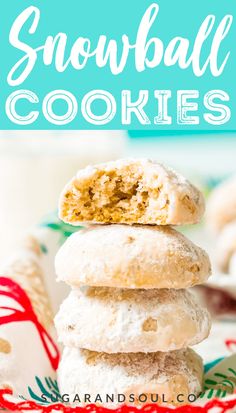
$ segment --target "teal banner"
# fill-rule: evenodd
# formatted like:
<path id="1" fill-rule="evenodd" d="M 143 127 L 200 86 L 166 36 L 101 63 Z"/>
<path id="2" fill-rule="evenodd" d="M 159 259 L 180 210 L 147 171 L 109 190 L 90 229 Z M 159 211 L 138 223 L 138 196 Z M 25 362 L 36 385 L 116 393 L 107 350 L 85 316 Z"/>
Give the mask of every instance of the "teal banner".
<path id="1" fill-rule="evenodd" d="M 121 129 L 166 131 L 222 131 L 236 130 L 236 22 L 234 18 L 236 11 L 236 0 L 200 0 L 193 2 L 186 0 L 160 0 L 155 2 L 148 0 L 82 0 L 10 0 L 2 1 L 0 19 L 1 58 L 0 62 L 0 129 Z"/>

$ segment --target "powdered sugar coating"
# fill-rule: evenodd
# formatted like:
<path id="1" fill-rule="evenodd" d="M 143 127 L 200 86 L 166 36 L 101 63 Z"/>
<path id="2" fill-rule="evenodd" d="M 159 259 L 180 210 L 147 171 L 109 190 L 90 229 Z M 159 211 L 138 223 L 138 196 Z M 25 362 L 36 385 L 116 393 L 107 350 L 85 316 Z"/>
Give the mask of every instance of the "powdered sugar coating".
<path id="1" fill-rule="evenodd" d="M 56 272 L 59 280 L 64 281 L 73 286 L 103 286 L 123 288 L 173 288 L 177 289 L 190 287 L 196 284 L 200 284 L 206 281 L 211 272 L 209 258 L 203 250 L 195 245 L 182 234 L 170 227 L 156 226 L 98 225 L 77 232 L 70 236 L 57 253 L 55 264 Z"/>
<path id="2" fill-rule="evenodd" d="M 74 348 L 65 348 L 63 353 L 58 372 L 58 377 L 59 387 L 62 394 L 69 394 L 72 401 L 74 394 L 85 395 L 83 394 L 90 394 L 94 400 L 98 393 L 105 399 L 105 394 L 135 394 L 137 404 L 137 396 L 143 393 L 149 395 L 152 393 L 156 394 L 165 395 L 165 399 L 171 404 L 177 404 L 177 395 L 181 393 L 186 401 L 189 394 L 193 394 L 198 395 L 201 390 L 203 374 L 203 367 L 201 358 L 192 350 L 188 349 L 165 353 L 151 353 L 145 354 L 141 353 L 111 354 L 91 352 L 87 350 L 81 350 Z M 115 400 L 113 403 L 103 403 L 104 406 L 112 408 L 118 407 Z"/>
<path id="3" fill-rule="evenodd" d="M 199 305 L 194 295 L 187 290 L 160 290 L 156 289 L 148 290 L 123 290 L 111 288 L 97 288 L 91 287 L 84 290 L 74 290 L 63 303 L 55 319 L 59 340 L 65 345 L 71 347 L 84 348 L 94 351 L 102 351 L 107 353 L 128 352 L 144 352 L 169 351 L 184 348 L 198 343 L 208 336 L 211 324 L 208 312 Z"/>

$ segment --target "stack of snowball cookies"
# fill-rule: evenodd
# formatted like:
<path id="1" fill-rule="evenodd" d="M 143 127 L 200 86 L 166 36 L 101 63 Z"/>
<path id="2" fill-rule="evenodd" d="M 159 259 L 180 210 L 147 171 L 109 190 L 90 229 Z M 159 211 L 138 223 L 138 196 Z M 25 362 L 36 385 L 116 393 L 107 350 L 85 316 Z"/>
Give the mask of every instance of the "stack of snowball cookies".
<path id="1" fill-rule="evenodd" d="M 92 403 L 98 394 L 101 398 L 100 403 L 111 408 L 118 407 L 117 394 L 126 395 L 125 404 L 136 405 L 153 402 L 172 404 L 188 403 L 190 395 L 198 396 L 202 390 L 203 370 L 202 360 L 190 347 L 202 341 L 208 336 L 211 323 L 207 310 L 202 308 L 188 288 L 205 282 L 212 271 L 207 254 L 172 226 L 198 223 L 204 212 L 204 199 L 199 190 L 174 171 L 155 162 L 144 159 L 123 159 L 117 161 L 91 166 L 79 171 L 62 193 L 59 205 L 59 215 L 64 222 L 74 225 L 85 225 L 83 229 L 71 235 L 58 252 L 55 262 L 57 277 L 71 286 L 72 290 L 61 306 L 55 320 L 59 340 L 65 346 L 58 371 L 58 380 L 61 393 L 70 395 L 83 394 L 92 395 L 86 401 Z M 107 394 L 114 395 L 114 400 L 105 398 Z M 159 400 L 152 398 L 158 394 Z"/>

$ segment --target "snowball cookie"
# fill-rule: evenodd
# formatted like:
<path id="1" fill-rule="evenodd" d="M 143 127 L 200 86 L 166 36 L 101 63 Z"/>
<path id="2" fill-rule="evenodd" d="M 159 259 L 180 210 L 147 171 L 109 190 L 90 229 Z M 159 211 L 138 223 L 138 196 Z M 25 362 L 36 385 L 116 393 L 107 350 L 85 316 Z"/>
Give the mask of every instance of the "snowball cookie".
<path id="1" fill-rule="evenodd" d="M 55 319 L 56 326 L 60 342 L 67 346 L 85 348 L 94 351 L 110 353 L 125 352 L 151 352 L 176 350 L 197 344 L 208 336 L 210 329 L 210 317 L 206 309 L 201 308 L 193 294 L 185 290 L 172 290 L 162 289 L 140 290 L 89 287 L 83 291 L 74 289 L 63 303 Z"/>
<path id="2" fill-rule="evenodd" d="M 152 161 L 144 159 L 123 159 L 115 161 L 88 167 L 80 171 L 65 188 L 60 198 L 59 207 L 59 216 L 65 222 L 75 225 L 84 222 L 105 223 L 150 224 L 167 225 L 192 224 L 198 222 L 204 213 L 204 200 L 200 192 L 183 177 L 170 169 Z"/>
<path id="3" fill-rule="evenodd" d="M 78 231 L 70 236 L 57 253 L 55 261 L 56 274 L 59 280 L 64 281 L 73 286 L 102 286 L 122 288 L 173 288 L 177 289 L 190 287 L 196 284 L 200 284 L 206 281 L 211 271 L 209 259 L 206 253 L 194 244 L 182 234 L 170 227 L 154 226 L 100 225 Z"/>
<path id="4" fill-rule="evenodd" d="M 124 403 L 130 405 L 139 404 L 144 404 L 145 394 L 147 399 L 146 403 L 153 401 L 157 401 L 156 396 L 158 395 L 158 403 L 161 404 L 163 396 L 170 404 L 178 404 L 177 396 L 181 394 L 181 400 L 187 401 L 188 395 L 199 395 L 202 389 L 203 371 L 202 359 L 191 349 L 187 349 L 166 353 L 161 352 L 144 354 L 142 353 L 125 353 L 111 354 L 92 352 L 85 350 L 81 350 L 74 348 L 65 348 L 63 353 L 58 372 L 58 381 L 61 394 L 69 394 L 71 404 L 74 400 L 76 394 L 80 396 L 80 402 L 84 403 L 84 395 L 90 395 L 90 403 L 102 404 L 107 407 L 114 408 Z M 109 401 L 107 395 L 113 396 L 115 401 Z M 119 404 L 118 395 L 124 395 Z M 100 395 L 100 400 L 96 397 Z"/>
<path id="5" fill-rule="evenodd" d="M 234 254 L 232 254 L 229 264 L 229 274 L 234 277 L 234 288 L 236 292 L 236 252 L 235 250 Z M 231 277 L 230 278 L 230 279 L 233 283 L 233 278 Z M 231 291 L 232 293 L 232 288 Z"/>
<path id="6" fill-rule="evenodd" d="M 236 220 L 225 226 L 219 235 L 217 242 L 216 257 L 216 259 L 219 269 L 224 272 L 229 272 L 229 269 L 232 256 L 236 253 Z"/>
<path id="7" fill-rule="evenodd" d="M 222 183 L 213 190 L 209 198 L 207 209 L 207 215 L 206 217 L 209 228 L 215 232 L 219 232 L 225 225 L 234 220 L 236 220 L 236 176 L 233 176 Z"/>

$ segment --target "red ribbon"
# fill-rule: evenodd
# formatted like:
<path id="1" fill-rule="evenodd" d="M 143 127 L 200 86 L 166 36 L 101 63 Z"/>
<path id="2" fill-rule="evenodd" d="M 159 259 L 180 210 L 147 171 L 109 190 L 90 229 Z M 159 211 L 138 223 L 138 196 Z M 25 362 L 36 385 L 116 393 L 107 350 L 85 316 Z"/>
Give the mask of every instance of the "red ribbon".
<path id="1" fill-rule="evenodd" d="M 56 345 L 53 340 L 39 321 L 37 316 L 35 313 L 29 298 L 23 289 L 15 282 L 11 279 L 4 277 L 0 277 L 0 295 L 8 297 L 16 301 L 22 308 L 22 310 L 17 309 L 9 307 L 0 306 L 0 309 L 9 311 L 12 313 L 8 315 L 0 315 L 0 325 L 6 324 L 14 322 L 21 322 L 28 321 L 32 322 L 35 326 L 37 330 L 42 343 L 52 367 L 55 371 L 58 367 L 59 359 L 59 351 Z"/>
<path id="2" fill-rule="evenodd" d="M 236 340 L 231 339 L 227 339 L 226 341 L 225 339 L 225 343 L 229 351 L 232 351 L 230 352 L 235 353 L 236 351 Z"/>
<path id="3" fill-rule="evenodd" d="M 64 413 L 174 413 L 210 413 L 216 407 L 218 413 L 226 413 L 236 407 L 236 399 L 226 401 L 217 399 L 214 399 L 208 402 L 204 406 L 188 405 L 182 406 L 174 408 L 161 406 L 155 405 L 157 404 L 146 405 L 140 408 L 124 405 L 116 409 L 110 409 L 94 405 L 88 405 L 84 407 L 71 407 L 60 403 L 42 406 L 32 401 L 27 401 L 16 403 L 6 400 L 5 396 L 11 395 L 12 391 L 8 389 L 0 390 L 0 406 L 10 411 L 26 412 L 27 411 L 46 413 L 55 413 L 56 411 Z"/>

